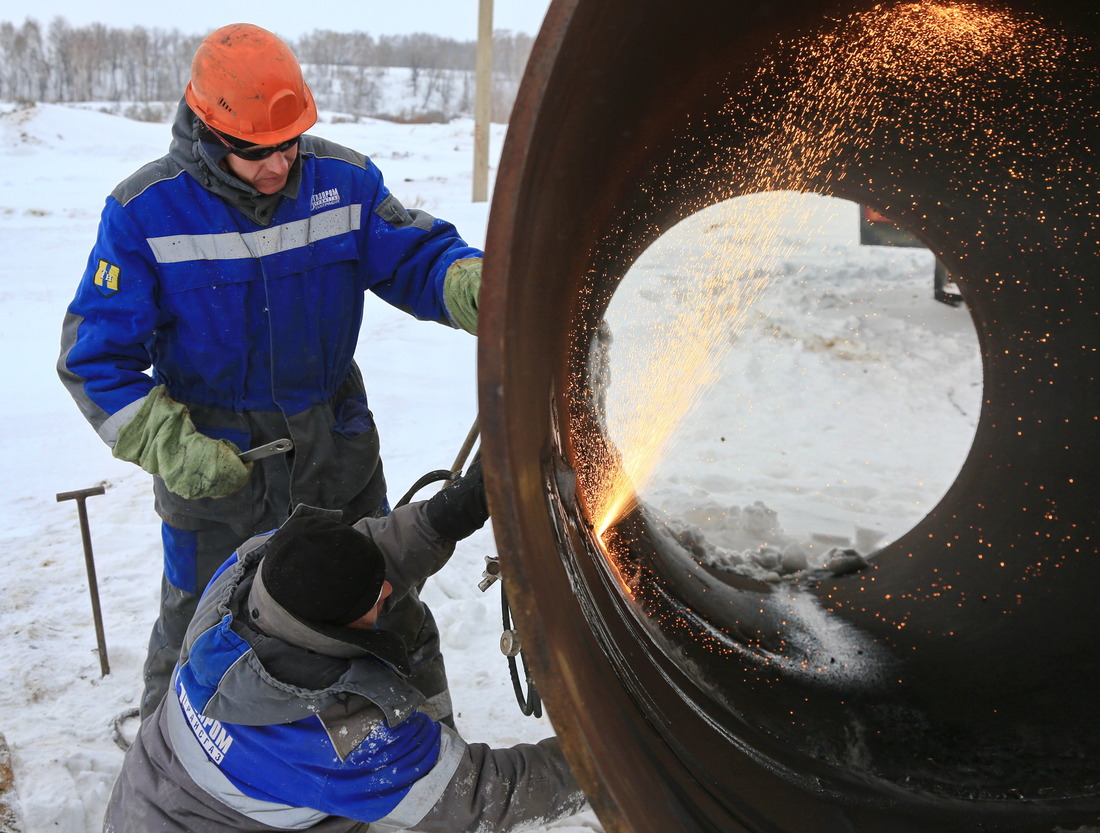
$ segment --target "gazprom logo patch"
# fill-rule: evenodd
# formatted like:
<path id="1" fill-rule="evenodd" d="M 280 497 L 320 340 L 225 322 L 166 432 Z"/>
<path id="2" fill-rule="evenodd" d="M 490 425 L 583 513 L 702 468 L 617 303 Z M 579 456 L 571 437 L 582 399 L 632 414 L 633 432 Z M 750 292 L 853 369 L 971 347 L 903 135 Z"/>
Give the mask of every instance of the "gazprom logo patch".
<path id="1" fill-rule="evenodd" d="M 178 687 L 178 697 L 183 711 L 194 734 L 211 760 L 215 763 L 221 763 L 233 742 L 233 738 L 219 721 L 199 715 L 194 709 L 187 695 L 182 683 Z"/>
<path id="2" fill-rule="evenodd" d="M 340 204 L 340 198 L 338 189 L 333 188 L 328 190 L 313 194 L 311 202 L 311 211 L 315 212 L 321 209 Z"/>
<path id="3" fill-rule="evenodd" d="M 120 268 L 116 265 L 101 259 L 98 263 L 93 279 L 95 285 L 104 296 L 110 296 L 119 291 L 120 285 Z"/>

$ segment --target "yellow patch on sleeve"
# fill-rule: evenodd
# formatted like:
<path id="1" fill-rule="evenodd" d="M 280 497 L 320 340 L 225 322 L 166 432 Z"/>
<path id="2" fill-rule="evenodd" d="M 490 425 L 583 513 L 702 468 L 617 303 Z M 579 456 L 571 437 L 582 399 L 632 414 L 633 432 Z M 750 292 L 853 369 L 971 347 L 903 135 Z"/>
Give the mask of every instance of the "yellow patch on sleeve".
<path id="1" fill-rule="evenodd" d="M 103 295 L 108 296 L 118 292 L 120 285 L 120 267 L 101 259 L 98 263 L 94 277 L 94 283 Z"/>

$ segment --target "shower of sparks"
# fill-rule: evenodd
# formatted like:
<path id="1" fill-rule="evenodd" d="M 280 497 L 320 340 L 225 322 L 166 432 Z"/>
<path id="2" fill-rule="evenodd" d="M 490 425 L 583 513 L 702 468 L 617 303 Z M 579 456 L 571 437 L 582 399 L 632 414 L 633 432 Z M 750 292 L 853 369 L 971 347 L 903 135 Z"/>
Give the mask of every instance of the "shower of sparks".
<path id="1" fill-rule="evenodd" d="M 730 193 L 712 192 L 699 208 L 743 194 L 783 191 L 828 192 L 848 166 L 873 158 L 883 141 L 911 150 L 917 165 L 941 172 L 934 150 L 938 142 L 964 143 L 975 163 L 964 171 L 947 171 L 948 184 L 964 198 L 977 194 L 1004 216 L 1028 209 L 1028 196 L 1053 187 L 1055 176 L 1070 176 L 1073 154 L 1057 154 L 1060 136 L 1037 136 L 1020 126 L 1044 123 L 1032 110 L 1051 106 L 1049 96 L 1036 103 L 1018 95 L 1020 90 L 1045 89 L 1067 61 L 1065 42 L 1028 18 L 967 3 L 915 2 L 880 6 L 840 21 L 834 28 L 783 46 L 793 55 L 793 68 L 763 65 L 755 84 L 770 99 L 784 102 L 778 111 L 753 105 L 744 95 L 732 96 L 727 110 L 733 124 L 754 124 L 756 137 L 735 145 L 714 128 L 715 159 L 739 181 Z M 601 381 L 589 361 L 588 378 L 574 380 L 574 398 L 589 403 L 598 420 L 615 423 L 615 446 L 579 431 L 577 468 L 588 513 L 597 534 L 601 536 L 634 508 L 638 494 L 657 467 L 680 423 L 713 385 L 721 356 L 748 320 L 754 300 L 780 272 L 777 268 L 760 268 L 760 251 L 779 251 L 777 215 L 760 212 L 747 227 L 738 227 L 738 245 L 717 245 L 684 257 L 679 285 L 693 288 L 679 315 L 630 348 L 631 378 L 615 379 L 616 391 L 627 390 L 629 405 L 611 417 L 602 413 Z M 914 201 L 891 183 L 882 183 L 883 196 L 903 205 Z M 708 183 L 720 179 L 707 162 L 697 168 Z M 1014 97 L 990 103 L 1007 80 Z M 943 108 L 951 111 L 952 136 L 943 135 Z M 1053 151 L 1063 161 L 1057 170 L 1045 162 Z M 985 160 L 1000 160 L 992 169 Z"/>
<path id="2" fill-rule="evenodd" d="M 763 270 L 747 271 L 740 265 L 751 255 L 741 247 L 723 246 L 700 255 L 684 253 L 684 267 L 696 283 L 700 297 L 711 300 L 709 304 L 685 303 L 671 320 L 664 320 L 653 337 L 630 344 L 629 367 L 640 370 L 615 382 L 627 391 L 625 412 L 615 412 L 610 433 L 618 439 L 622 466 L 602 469 L 600 475 L 612 475 L 610 482 L 600 482 L 593 491 L 602 497 L 594 517 L 602 519 L 595 530 L 601 537 L 608 527 L 632 508 L 635 492 L 633 483 L 644 481 L 646 474 L 655 469 L 678 426 L 717 378 L 713 359 L 717 343 L 744 331 L 753 295 L 763 290 L 772 277 Z M 776 247 L 771 240 L 758 240 L 763 249 Z"/>

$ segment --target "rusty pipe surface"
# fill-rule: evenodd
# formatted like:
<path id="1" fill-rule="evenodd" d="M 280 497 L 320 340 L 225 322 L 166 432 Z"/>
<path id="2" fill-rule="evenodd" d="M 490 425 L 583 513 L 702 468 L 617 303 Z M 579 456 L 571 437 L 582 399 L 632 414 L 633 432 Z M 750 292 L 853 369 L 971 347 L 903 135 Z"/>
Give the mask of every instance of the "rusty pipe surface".
<path id="1" fill-rule="evenodd" d="M 1047 831 L 1100 829 L 1100 676 L 1096 489 L 1100 299 L 1097 287 L 1100 25 L 1091 3 L 1015 0 L 959 4 L 818 0 L 553 0 L 535 47 L 510 123 L 491 209 L 479 341 L 479 396 L 486 478 L 509 600 L 540 692 L 567 755 L 607 831 L 709 831 L 767 833 Z M 926 518 L 875 555 L 867 571 L 770 585 L 714 574 L 669 544 L 641 509 L 623 518 L 611 553 L 593 534 L 584 484 L 586 468 L 615 461 L 588 395 L 594 342 L 613 289 L 640 252 L 682 218 L 725 198 L 772 190 L 812 191 L 874 206 L 916 233 L 956 275 L 976 328 L 983 360 L 984 402 L 973 445 L 953 485 Z M 833 639 L 790 633 L 791 605 L 813 607 Z M 846 653 L 841 671 L 828 671 L 839 633 Z M 853 104 L 840 91 L 867 93 Z"/>

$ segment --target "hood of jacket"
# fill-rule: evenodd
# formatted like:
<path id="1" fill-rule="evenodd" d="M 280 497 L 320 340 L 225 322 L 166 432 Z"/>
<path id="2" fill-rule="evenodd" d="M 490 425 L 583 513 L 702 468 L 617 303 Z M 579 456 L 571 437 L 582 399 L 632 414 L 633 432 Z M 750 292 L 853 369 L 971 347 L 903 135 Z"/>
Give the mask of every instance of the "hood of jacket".
<path id="1" fill-rule="evenodd" d="M 408 662 L 400 636 L 386 631 L 374 631 L 376 638 L 338 656 L 317 653 L 265 634 L 250 625 L 248 598 L 269 534 L 246 542 L 205 591 L 186 637 L 176 675 L 176 685 L 184 687 L 187 705 L 204 717 L 244 725 L 287 723 L 306 718 L 348 701 L 358 694 L 380 708 L 391 727 L 402 721 L 424 701 L 423 695 L 403 678 Z"/>
<path id="2" fill-rule="evenodd" d="M 259 225 L 269 225 L 280 200 L 285 196 L 293 199 L 297 197 L 302 177 L 300 152 L 294 161 L 283 189 L 271 195 L 263 194 L 231 173 L 223 163 L 230 151 L 218 142 L 203 140 L 204 131 L 200 129 L 201 121 L 188 105 L 185 99 L 181 99 L 172 127 L 172 137 L 168 155 L 204 187 L 236 208 Z"/>

